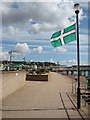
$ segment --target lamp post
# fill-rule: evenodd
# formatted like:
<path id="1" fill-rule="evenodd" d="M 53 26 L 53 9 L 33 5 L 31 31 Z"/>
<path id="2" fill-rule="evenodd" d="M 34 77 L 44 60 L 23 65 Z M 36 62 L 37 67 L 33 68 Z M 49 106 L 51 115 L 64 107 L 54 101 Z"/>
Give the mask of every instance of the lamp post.
<path id="1" fill-rule="evenodd" d="M 76 20 L 77 34 L 77 79 L 78 83 L 77 92 L 77 109 L 80 109 L 80 102 L 81 104 L 80 95 L 80 75 L 79 77 L 80 72 L 80 68 L 78 67 L 80 67 L 79 62 L 80 61 L 79 56 L 79 33 L 78 20 L 78 16 L 80 7 L 78 3 L 74 4 L 74 7 L 76 15 Z"/>

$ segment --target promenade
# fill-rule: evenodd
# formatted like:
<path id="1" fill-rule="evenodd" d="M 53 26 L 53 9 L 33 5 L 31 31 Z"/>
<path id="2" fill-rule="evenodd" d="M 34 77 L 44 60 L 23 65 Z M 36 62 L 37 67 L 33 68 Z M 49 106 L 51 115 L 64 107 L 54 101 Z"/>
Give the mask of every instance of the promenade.
<path id="1" fill-rule="evenodd" d="M 26 84 L 26 85 L 19 89 L 15 92 L 7 97 L 3 100 L 2 109 L 3 109 L 2 113 L 2 117 L 5 118 L 66 118 L 69 120 L 73 118 L 75 118 L 78 120 L 78 118 L 81 118 L 83 120 L 87 118 L 87 116 L 82 110 L 78 111 L 75 106 L 76 106 L 76 102 L 71 98 L 73 98 L 72 89 L 72 78 L 70 78 L 66 76 L 56 73 L 52 72 L 50 72 L 48 78 L 49 76 L 49 80 L 46 82 L 27 81 Z"/>

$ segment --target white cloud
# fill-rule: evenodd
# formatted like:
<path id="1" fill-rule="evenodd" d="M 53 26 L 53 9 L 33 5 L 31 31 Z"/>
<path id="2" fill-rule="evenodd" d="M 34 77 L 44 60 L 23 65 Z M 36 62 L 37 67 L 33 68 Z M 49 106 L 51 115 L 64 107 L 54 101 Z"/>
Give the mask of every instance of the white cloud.
<path id="1" fill-rule="evenodd" d="M 41 31 L 41 33 L 50 31 L 57 28 L 56 24 L 51 25 L 50 23 L 41 23 L 43 24 L 39 23 L 35 23 L 37 24 L 33 24 L 30 29 L 29 32 L 30 33 L 40 33 Z"/>
<path id="2" fill-rule="evenodd" d="M 14 36 L 15 34 L 15 30 L 13 26 L 9 26 L 7 30 L 7 34 L 11 35 L 9 36 Z"/>
<path id="3" fill-rule="evenodd" d="M 40 53 L 43 51 L 43 47 L 39 46 L 39 47 L 33 49 L 35 52 Z"/>
<path id="4" fill-rule="evenodd" d="M 19 52 L 17 53 L 27 54 L 31 51 L 30 50 L 27 44 L 28 43 L 22 43 L 24 44 L 17 43 L 14 49 L 14 51 Z"/>
<path id="5" fill-rule="evenodd" d="M 16 25 L 17 27 L 21 27 L 23 23 L 23 26 L 27 27 L 27 31 L 28 29 L 30 33 L 37 33 L 41 32 L 52 31 L 59 30 L 67 26 L 73 22 L 71 21 L 74 21 L 75 12 L 74 14 L 73 8 L 74 2 L 71 0 L 65 0 L 62 2 L 58 0 L 58 2 L 56 3 L 50 2 L 52 3 L 47 2 L 41 3 L 43 2 L 38 2 L 38 1 L 34 3 L 34 2 L 17 2 L 11 2 L 3 3 L 3 7 L 2 14 L 3 25 L 5 26 L 5 25 L 9 26 Z M 83 16 L 83 12 L 81 9 L 81 13 L 80 16 Z M 57 5 L 58 4 L 60 5 Z"/>
<path id="6" fill-rule="evenodd" d="M 3 0 L 2 2 L 14 2 L 12 1 L 17 2 L 61 2 L 62 0 Z M 83 3 L 88 2 L 90 1 L 88 0 L 72 0 L 76 3 L 81 2 L 85 2 Z M 62 1 L 67 2 L 70 0 L 64 0 Z"/>
<path id="7" fill-rule="evenodd" d="M 82 3 L 84 4 L 90 1 L 88 0 L 72 0 L 76 3 Z"/>
<path id="8" fill-rule="evenodd" d="M 14 0 L 4 0 L 1 2 L 12 2 L 16 0 Z"/>
<path id="9" fill-rule="evenodd" d="M 57 53 L 67 52 L 67 49 L 63 47 L 58 47 L 52 50 Z"/>
<path id="10" fill-rule="evenodd" d="M 51 41 L 49 40 L 42 40 L 44 39 L 38 40 L 34 40 L 30 39 L 32 40 L 18 40 L 18 42 L 33 42 L 35 46 L 35 43 L 47 43 Z M 50 47 L 50 46 L 49 45 L 49 47 Z"/>
<path id="11" fill-rule="evenodd" d="M 0 51 L 0 60 L 8 60 L 9 59 L 9 55 L 8 52 L 6 52 Z"/>
<path id="12" fill-rule="evenodd" d="M 55 63 L 55 62 L 51 57 L 50 61 L 51 63 Z"/>

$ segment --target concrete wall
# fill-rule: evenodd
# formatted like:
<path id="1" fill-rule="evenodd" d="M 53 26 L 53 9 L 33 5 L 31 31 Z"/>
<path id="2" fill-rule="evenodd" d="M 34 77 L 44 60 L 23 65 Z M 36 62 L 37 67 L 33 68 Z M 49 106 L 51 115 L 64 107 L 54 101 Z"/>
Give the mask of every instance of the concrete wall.
<path id="1" fill-rule="evenodd" d="M 5 71 L 3 72 L 2 73 L 2 99 L 9 95 L 10 94 L 14 92 L 21 87 L 25 85 L 26 72 L 24 71 L 11 71 L 13 72 L 9 71 Z M 0 82 L 1 84 L 1 80 Z"/>
<path id="2" fill-rule="evenodd" d="M 0 71 L 0 109 L 3 109 L 2 108 L 2 71 Z M 0 120 L 1 120 L 2 116 L 2 111 L 0 110 Z"/>

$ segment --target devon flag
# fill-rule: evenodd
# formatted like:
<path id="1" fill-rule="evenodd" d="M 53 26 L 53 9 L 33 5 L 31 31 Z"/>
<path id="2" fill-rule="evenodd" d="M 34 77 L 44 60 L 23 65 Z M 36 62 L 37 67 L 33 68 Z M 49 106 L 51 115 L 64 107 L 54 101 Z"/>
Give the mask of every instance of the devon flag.
<path id="1" fill-rule="evenodd" d="M 76 40 L 76 24 L 74 24 L 60 31 L 58 31 L 52 34 L 51 39 L 51 43 L 54 48 L 61 46 L 68 43 Z"/>

